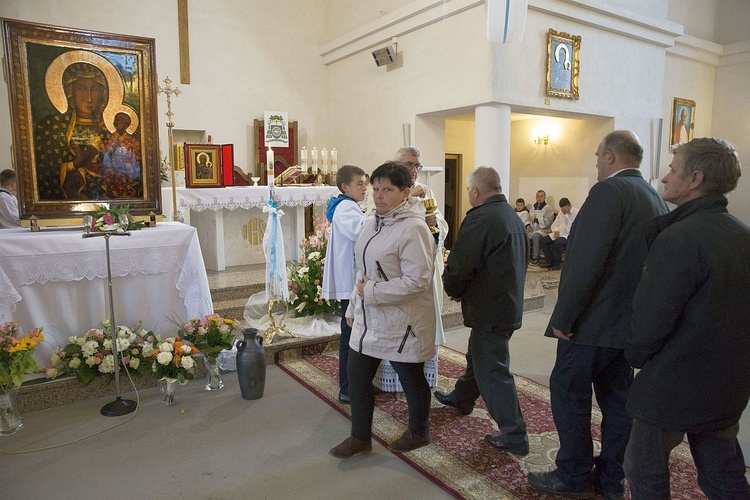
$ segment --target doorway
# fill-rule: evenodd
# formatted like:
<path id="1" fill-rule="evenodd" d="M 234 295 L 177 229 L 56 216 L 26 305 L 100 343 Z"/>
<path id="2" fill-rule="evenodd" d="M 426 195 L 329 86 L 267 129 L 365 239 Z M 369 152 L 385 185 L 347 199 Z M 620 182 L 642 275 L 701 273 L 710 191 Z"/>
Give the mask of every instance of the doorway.
<path id="1" fill-rule="evenodd" d="M 459 211 L 461 206 L 460 202 L 460 198 L 462 179 L 462 155 L 458 154 L 445 154 L 445 178 L 444 195 L 445 203 L 443 212 L 445 219 L 449 226 L 449 231 L 444 243 L 445 248 L 451 250 L 453 241 L 457 235 L 460 223 Z"/>

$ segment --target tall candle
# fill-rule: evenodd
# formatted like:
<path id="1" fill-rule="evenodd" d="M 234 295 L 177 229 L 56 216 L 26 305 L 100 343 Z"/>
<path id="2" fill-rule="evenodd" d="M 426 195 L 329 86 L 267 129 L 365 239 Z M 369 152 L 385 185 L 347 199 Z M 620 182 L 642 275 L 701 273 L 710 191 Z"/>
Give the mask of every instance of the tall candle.
<path id="1" fill-rule="evenodd" d="M 318 172 L 318 152 L 315 146 L 311 152 L 311 168 L 312 174 L 317 174 Z"/>
<path id="2" fill-rule="evenodd" d="M 321 151 L 321 171 L 324 175 L 328 173 L 328 153 L 327 149 L 323 148 Z"/>
<path id="3" fill-rule="evenodd" d="M 301 152 L 301 166 L 302 172 L 307 173 L 308 165 L 307 151 L 305 147 L 304 146 Z"/>
<path id="4" fill-rule="evenodd" d="M 332 173 L 336 173 L 338 165 L 337 152 L 335 148 L 333 148 L 330 152 L 330 157 L 331 169 Z"/>
<path id="5" fill-rule="evenodd" d="M 269 147 L 266 156 L 266 164 L 267 182 L 269 186 L 274 186 L 274 176 L 275 156 L 273 151 L 271 147 Z"/>

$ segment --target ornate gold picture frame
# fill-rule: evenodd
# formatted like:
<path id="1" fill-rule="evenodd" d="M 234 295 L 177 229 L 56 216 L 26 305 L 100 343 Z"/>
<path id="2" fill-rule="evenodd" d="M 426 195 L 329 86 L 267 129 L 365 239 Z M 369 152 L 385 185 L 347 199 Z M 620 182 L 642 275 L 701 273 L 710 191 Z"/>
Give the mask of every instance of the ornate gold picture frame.
<path id="1" fill-rule="evenodd" d="M 209 188 L 222 187 L 221 152 L 221 146 L 209 144 L 185 144 L 185 158 L 186 186 L 189 188 Z"/>
<path id="2" fill-rule="evenodd" d="M 579 90 L 578 81 L 580 69 L 579 53 L 580 51 L 581 37 L 549 29 L 547 37 L 547 50 L 546 95 L 556 97 L 575 99 L 579 99 Z"/>
<path id="3" fill-rule="evenodd" d="M 94 210 L 96 202 L 129 205 L 132 214 L 161 213 L 155 59 L 155 39 L 88 31 L 2 19 L 2 28 L 7 66 L 15 165 L 18 175 L 19 212 L 22 220 L 35 216 L 41 219 L 56 219 L 78 217 Z"/>
<path id="4" fill-rule="evenodd" d="M 693 139 L 694 125 L 696 102 L 692 100 L 674 97 L 673 104 L 670 133 L 670 146 L 674 146 L 678 144 L 688 142 Z"/>

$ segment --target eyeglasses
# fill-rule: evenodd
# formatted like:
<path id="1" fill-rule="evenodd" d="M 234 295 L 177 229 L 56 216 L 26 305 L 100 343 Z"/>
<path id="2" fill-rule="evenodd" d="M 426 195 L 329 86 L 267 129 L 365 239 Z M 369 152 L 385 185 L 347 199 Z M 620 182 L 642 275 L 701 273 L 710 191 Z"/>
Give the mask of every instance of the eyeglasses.
<path id="1" fill-rule="evenodd" d="M 414 162 L 404 162 L 404 165 L 406 165 L 408 169 L 409 168 L 415 168 L 419 171 L 421 171 L 423 167 L 420 163 Z"/>

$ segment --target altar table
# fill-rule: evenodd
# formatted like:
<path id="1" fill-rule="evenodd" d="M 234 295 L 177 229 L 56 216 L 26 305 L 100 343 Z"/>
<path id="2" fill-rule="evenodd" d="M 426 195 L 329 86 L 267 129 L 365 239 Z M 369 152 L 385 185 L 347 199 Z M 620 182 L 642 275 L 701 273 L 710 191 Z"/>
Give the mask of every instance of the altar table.
<path id="1" fill-rule="evenodd" d="M 102 319 L 109 319 L 106 251 L 104 237 L 82 238 L 82 228 L 49 229 L 34 233 L 26 228 L 0 230 L 0 322 L 15 320 L 24 331 L 40 326 L 44 327 L 45 343 L 37 347 L 38 359 L 48 365 L 48 354 L 54 347 L 64 346 L 71 335 L 83 336 L 90 328 L 102 328 Z M 173 322 L 213 313 L 213 307 L 206 273 L 195 228 L 178 222 L 161 222 L 155 227 L 132 231 L 130 236 L 110 236 L 110 248 L 116 320 L 118 325 L 133 326 L 142 319 L 143 327 L 165 336 L 176 336 L 178 326 Z"/>
<path id="2" fill-rule="evenodd" d="M 210 188 L 176 188 L 177 213 L 180 220 L 197 228 L 206 268 L 222 272 L 228 266 L 266 263 L 262 247 L 262 238 L 268 216 L 261 210 L 268 203 L 270 192 L 268 186 L 244 186 L 242 187 Z M 329 199 L 339 194 L 338 188 L 331 186 L 288 186 L 274 188 L 284 215 L 281 219 L 287 259 L 297 259 L 299 248 L 305 237 L 304 207 L 314 205 L 319 208 L 318 217 L 322 218 Z M 168 220 L 173 220 L 171 187 L 162 188 L 162 201 L 163 213 Z"/>

